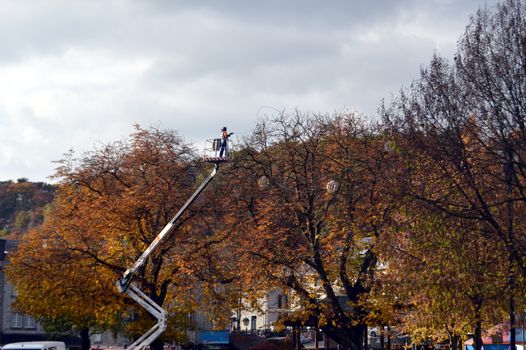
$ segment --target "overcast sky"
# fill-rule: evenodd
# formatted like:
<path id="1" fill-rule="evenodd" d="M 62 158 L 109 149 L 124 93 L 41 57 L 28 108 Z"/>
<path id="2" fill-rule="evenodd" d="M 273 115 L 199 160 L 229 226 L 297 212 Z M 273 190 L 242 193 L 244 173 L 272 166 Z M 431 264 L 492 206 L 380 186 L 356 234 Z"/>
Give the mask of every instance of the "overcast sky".
<path id="1" fill-rule="evenodd" d="M 314 1 L 309 0 L 221 1 L 152 1 L 148 0 L 32 1 L 0 0 L 0 180 L 28 178 L 32 181 L 46 181 L 54 172 L 53 160 L 59 160 L 70 148 L 79 153 L 94 149 L 99 142 L 106 143 L 125 138 L 137 123 L 144 127 L 153 126 L 178 130 L 186 140 L 201 146 L 204 139 L 216 136 L 223 125 L 240 135 L 249 133 L 260 116 L 273 115 L 278 111 L 299 109 L 306 112 L 340 112 L 352 109 L 374 119 L 381 99 L 390 97 L 417 77 L 420 66 L 427 64 L 434 52 L 451 59 L 471 14 L 481 6 L 495 6 L 495 0 L 352 0 Z"/>

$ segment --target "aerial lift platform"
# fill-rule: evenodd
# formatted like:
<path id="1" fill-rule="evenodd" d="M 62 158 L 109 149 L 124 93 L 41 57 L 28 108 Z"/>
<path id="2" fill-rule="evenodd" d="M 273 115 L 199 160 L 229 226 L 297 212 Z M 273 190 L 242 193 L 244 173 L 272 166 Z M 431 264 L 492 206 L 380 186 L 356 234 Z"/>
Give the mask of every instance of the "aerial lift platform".
<path id="1" fill-rule="evenodd" d="M 221 139 L 211 139 L 206 141 L 203 159 L 206 162 L 214 164 L 213 170 L 175 215 L 156 237 L 149 246 L 136 261 L 133 266 L 126 270 L 121 278 L 116 283 L 119 292 L 127 294 L 157 319 L 157 323 L 127 348 L 130 350 L 141 350 L 148 346 L 166 330 L 167 326 L 167 320 L 168 316 L 166 311 L 143 292 L 133 283 L 133 279 L 138 271 L 145 263 L 147 259 L 156 249 L 162 241 L 172 230 L 178 220 L 202 192 L 212 180 L 219 170 L 219 164 L 224 163 L 229 161 L 228 154 L 228 149 L 231 142 L 227 139 L 226 149 L 224 151 L 224 156 L 220 157 L 221 145 Z"/>

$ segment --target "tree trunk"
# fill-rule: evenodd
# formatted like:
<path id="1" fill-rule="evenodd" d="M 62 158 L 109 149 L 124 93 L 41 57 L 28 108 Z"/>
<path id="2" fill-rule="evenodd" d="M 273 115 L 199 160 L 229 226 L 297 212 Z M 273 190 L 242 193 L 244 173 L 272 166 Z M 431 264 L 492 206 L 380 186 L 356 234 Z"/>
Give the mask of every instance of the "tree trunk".
<path id="1" fill-rule="evenodd" d="M 450 345 L 450 349 L 453 350 L 459 350 L 459 346 L 460 336 L 458 335 L 451 335 L 449 338 Z"/>
<path id="2" fill-rule="evenodd" d="M 299 326 L 297 327 L 296 336 L 296 349 L 299 350 L 300 350 L 302 346 L 301 341 L 301 336 L 302 330 L 301 326 Z"/>
<path id="3" fill-rule="evenodd" d="M 326 334 L 330 336 L 333 340 L 343 347 L 343 349 L 356 350 L 364 350 L 364 333 L 368 328 L 364 325 L 357 326 L 346 328 L 327 328 L 323 329 Z"/>
<path id="4" fill-rule="evenodd" d="M 150 345 L 150 349 L 153 350 L 163 350 L 163 345 L 164 345 L 163 341 L 161 341 L 158 337 L 157 339 L 153 341 Z"/>
<path id="5" fill-rule="evenodd" d="M 87 327 L 80 329 L 81 345 L 81 350 L 89 350 L 91 347 L 90 336 L 88 327 Z"/>
<path id="6" fill-rule="evenodd" d="M 509 257 L 508 272 L 509 303 L 510 348 L 510 350 L 516 350 L 515 314 L 515 304 L 514 300 L 515 282 L 515 273 L 513 252 L 514 250 L 513 244 L 514 240 L 514 209 L 512 197 L 513 189 L 513 176 L 514 172 L 513 157 L 513 148 L 507 147 L 506 153 L 505 176 L 507 186 L 508 196 L 507 208 L 508 210 L 508 222 L 507 226 L 508 236 L 508 240 L 507 244 Z"/>
<path id="7" fill-rule="evenodd" d="M 480 309 L 477 308 L 476 316 L 476 320 L 474 340 L 475 350 L 482 350 L 482 327 L 481 320 Z"/>
<path id="8" fill-rule="evenodd" d="M 391 350 L 391 331 L 389 326 L 387 326 L 387 350 Z"/>
<path id="9" fill-rule="evenodd" d="M 516 339 L 515 310 L 515 306 L 513 294 L 510 296 L 509 314 L 510 320 L 510 350 L 516 350 Z M 513 293 L 513 291 L 509 292 Z"/>
<path id="10" fill-rule="evenodd" d="M 384 327 L 382 326 L 380 330 L 380 346 L 381 350 L 385 350 L 385 340 Z"/>

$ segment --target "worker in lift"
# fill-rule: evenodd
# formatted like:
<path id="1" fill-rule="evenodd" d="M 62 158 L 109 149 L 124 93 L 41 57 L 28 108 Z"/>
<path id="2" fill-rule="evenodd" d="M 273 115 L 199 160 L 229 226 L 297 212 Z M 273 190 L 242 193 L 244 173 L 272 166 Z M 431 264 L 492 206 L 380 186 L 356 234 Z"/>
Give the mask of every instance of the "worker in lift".
<path id="1" fill-rule="evenodd" d="M 233 133 L 228 133 L 227 128 L 228 127 L 223 127 L 221 130 L 221 137 L 220 152 L 219 157 L 223 157 L 223 153 L 224 154 L 226 158 L 228 155 L 228 148 L 227 150 L 228 144 L 228 138 L 235 133 L 231 132 Z"/>

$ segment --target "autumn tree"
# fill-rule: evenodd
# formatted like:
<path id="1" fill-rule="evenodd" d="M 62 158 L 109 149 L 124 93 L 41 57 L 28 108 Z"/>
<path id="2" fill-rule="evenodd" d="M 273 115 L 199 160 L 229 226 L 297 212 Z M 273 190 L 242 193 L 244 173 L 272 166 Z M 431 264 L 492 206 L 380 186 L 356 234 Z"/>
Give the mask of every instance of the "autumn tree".
<path id="1" fill-rule="evenodd" d="M 71 327 L 81 335 L 83 349 L 89 349 L 89 329 L 99 330 L 104 329 L 117 322 L 124 303 L 111 289 L 112 276 L 85 257 L 80 252 L 64 251 L 61 245 L 65 243 L 56 228 L 54 218 L 50 218 L 42 227 L 29 231 L 23 238 L 17 250 L 9 255 L 10 263 L 6 268 L 7 276 L 13 283 L 17 291 L 16 308 L 33 316 L 46 327 L 48 325 L 63 325 L 57 330 L 65 332 Z"/>
<path id="2" fill-rule="evenodd" d="M 473 226 L 480 227 L 489 243 L 497 239 L 505 246 L 508 264 L 506 293 L 508 300 L 512 347 L 515 343 L 514 335 L 516 299 L 519 289 L 517 283 L 525 273 L 525 241 L 524 212 L 525 158 L 526 137 L 524 124 L 525 112 L 524 84 L 526 76 L 524 68 L 526 60 L 525 19 L 526 2 L 519 0 L 507 0 L 492 10 L 485 8 L 480 10 L 473 16 L 460 41 L 454 63 L 435 56 L 430 65 L 421 71 L 421 76 L 390 106 L 384 110 L 386 124 L 391 130 L 393 137 L 403 141 L 408 183 L 406 194 L 451 216 L 461 219 L 466 227 Z M 481 345 L 479 338 L 476 344 L 479 350 Z"/>
<path id="3" fill-rule="evenodd" d="M 440 342 L 448 340 L 452 349 L 459 349 L 467 334 L 472 333 L 473 327 L 478 332 L 501 321 L 506 309 L 499 297 L 506 288 L 506 276 L 507 265 L 498 252 L 507 250 L 502 242 L 497 240 L 489 243 L 486 233 L 474 224 L 468 226 L 460 220 L 416 202 L 408 201 L 407 206 L 400 206 L 390 227 L 380 245 L 380 256 L 386 264 L 382 277 L 382 291 L 388 299 L 395 295 L 399 304 L 405 306 L 399 310 L 400 331 L 409 334 L 413 342 L 420 343 L 429 340 Z"/>
<path id="4" fill-rule="evenodd" d="M 235 251 L 244 287 L 256 291 L 278 287 L 291 295 L 291 302 L 299 311 L 289 317 L 289 321 L 315 322 L 332 338 L 347 349 L 362 349 L 365 335 L 369 301 L 368 296 L 374 283 L 378 260 L 375 248 L 377 240 L 381 237 L 390 209 L 389 199 L 382 191 L 383 173 L 389 163 L 389 152 L 385 151 L 384 141 L 374 128 L 354 115 L 337 116 L 307 115 L 298 112 L 292 115 L 283 114 L 271 119 L 261 121 L 238 153 L 228 175 L 230 181 L 221 193 L 228 193 L 227 204 L 230 208 L 222 229 L 230 232 L 229 238 Z"/>
<path id="5" fill-rule="evenodd" d="M 204 165 L 196 161 L 192 148 L 174 132 L 137 127 L 128 140 L 103 145 L 79 158 L 70 152 L 60 163 L 56 173 L 59 184 L 57 198 L 43 227 L 31 231 L 21 243 L 19 249 L 11 258 L 8 274 L 19 291 L 19 307 L 34 315 L 71 319 L 81 327 L 107 326 L 124 318 L 130 319 L 127 314 L 135 306 L 131 300 L 116 294 L 115 281 L 140 255 L 193 192 L 200 181 Z M 207 234 L 211 220 L 199 220 L 207 211 L 212 213 L 205 200 L 196 202 L 178 223 L 172 238 L 165 240 L 158 251 L 154 252 L 134 279 L 151 299 L 164 306 L 174 315 L 183 315 L 170 324 L 166 337 L 170 339 L 182 339 L 183 333 L 173 333 L 184 329 L 175 327 L 186 319 L 185 315 L 193 310 L 196 294 L 195 289 L 201 279 L 209 282 L 208 269 L 204 267 L 209 262 L 215 266 L 214 243 Z M 148 325 L 141 309 L 136 309 L 140 317 L 128 327 L 131 335 L 142 334 Z M 46 295 L 46 303 L 41 302 L 40 295 Z M 159 341 L 154 346 L 163 345 Z"/>

